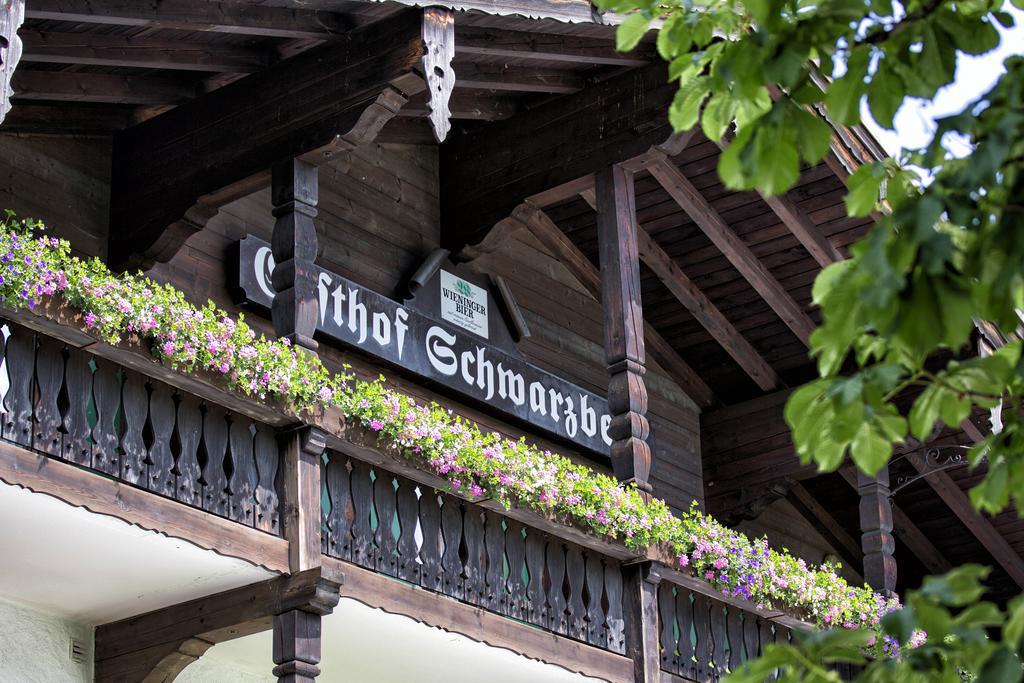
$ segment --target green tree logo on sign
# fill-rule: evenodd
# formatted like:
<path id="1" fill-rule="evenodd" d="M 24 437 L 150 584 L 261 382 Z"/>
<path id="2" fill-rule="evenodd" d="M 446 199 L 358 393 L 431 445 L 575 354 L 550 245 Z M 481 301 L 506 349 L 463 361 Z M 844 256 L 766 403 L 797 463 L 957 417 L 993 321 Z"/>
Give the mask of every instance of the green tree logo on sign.
<path id="1" fill-rule="evenodd" d="M 460 294 L 466 297 L 470 297 L 472 292 L 471 291 L 471 286 L 464 281 L 458 280 L 456 284 L 456 288 Z"/>

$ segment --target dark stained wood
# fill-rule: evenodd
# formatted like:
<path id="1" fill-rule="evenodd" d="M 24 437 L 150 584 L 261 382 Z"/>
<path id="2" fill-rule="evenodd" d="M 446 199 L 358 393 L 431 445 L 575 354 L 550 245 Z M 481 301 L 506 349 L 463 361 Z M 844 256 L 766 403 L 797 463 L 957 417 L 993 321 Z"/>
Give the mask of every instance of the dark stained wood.
<path id="1" fill-rule="evenodd" d="M 96 681 L 151 680 L 173 680 L 182 669 L 204 653 L 212 645 L 269 629 L 275 615 L 296 612 L 318 617 L 331 612 L 340 598 L 339 589 L 342 578 L 334 569 L 322 572 L 319 568 L 289 576 L 285 576 L 174 605 L 123 620 L 99 626 L 96 630 Z M 275 637 L 279 633 L 274 620 Z M 275 644 L 275 661 L 279 651 Z"/>
<path id="2" fill-rule="evenodd" d="M 228 510 L 227 477 L 225 469 L 229 436 L 226 410 L 212 404 L 206 404 L 203 413 L 203 436 L 199 459 L 202 469 L 203 496 L 202 503 L 203 509 L 218 515 L 225 516 Z"/>
<path id="3" fill-rule="evenodd" d="M 121 384 L 120 369 L 113 363 L 105 359 L 93 358 L 96 365 L 93 392 L 97 414 L 93 435 L 93 468 L 117 477 L 121 470 L 120 439 L 117 416 L 121 401 Z"/>
<path id="4" fill-rule="evenodd" d="M 507 31 L 470 27 L 456 27 L 456 51 L 458 55 L 468 55 L 507 59 L 511 61 L 526 60 L 548 63 L 557 62 L 585 65 L 605 65 L 629 67 L 643 66 L 650 61 L 648 55 L 644 54 L 642 48 L 637 51 L 626 53 L 616 52 L 613 41 L 572 36 L 558 36 L 541 32 Z"/>
<path id="5" fill-rule="evenodd" d="M 529 528 L 526 540 L 526 567 L 529 574 L 529 584 L 527 590 L 528 601 L 524 619 L 534 624 L 545 625 L 549 623 L 546 591 L 545 586 L 545 551 L 547 541 L 543 534 L 536 530 Z"/>
<path id="6" fill-rule="evenodd" d="M 509 215 L 525 197 L 576 179 L 617 162 L 624 161 L 665 140 L 669 132 L 664 110 L 674 93 L 665 76 L 665 63 L 654 63 L 649 66 L 617 76 L 575 94 L 557 98 L 505 121 L 492 123 L 453 138 L 441 151 L 443 245 L 456 252 L 465 244 L 479 242 L 496 223 Z M 634 98 L 633 93 L 644 91 L 644 98 Z"/>
<path id="7" fill-rule="evenodd" d="M 183 503 L 199 507 L 202 503 L 202 472 L 199 457 L 202 434 L 203 417 L 198 399 L 190 394 L 178 394 L 178 401 L 176 419 L 179 450 L 175 465 L 176 479 L 175 498 Z"/>
<path id="8" fill-rule="evenodd" d="M 5 361 L 9 383 L 9 388 L 4 398 L 3 435 L 4 439 L 31 448 L 33 437 L 33 404 L 35 353 L 35 336 L 31 333 L 20 330 L 7 339 Z"/>
<path id="9" fill-rule="evenodd" d="M 446 497 L 443 502 L 441 510 L 441 529 L 443 540 L 443 555 L 441 559 L 441 588 L 443 593 L 456 598 L 461 597 L 463 593 L 462 572 L 462 561 L 460 555 L 460 545 L 463 532 L 463 520 L 460 502 L 456 498 Z"/>
<path id="10" fill-rule="evenodd" d="M 451 66 L 455 55 L 455 16 L 451 10 L 434 7 L 427 7 L 423 14 L 422 35 L 424 47 L 424 54 L 422 58 L 422 69 L 428 92 L 428 104 L 430 112 L 428 119 L 437 142 L 444 142 L 451 127 L 450 121 L 451 115 L 449 103 L 456 81 L 456 75 Z"/>
<path id="11" fill-rule="evenodd" d="M 281 7 L 247 6 L 232 2 L 207 2 L 198 4 L 182 0 L 164 0 L 157 6 L 141 4 L 132 0 L 36 0 L 28 5 L 26 18 L 82 23 L 110 24 L 125 26 L 154 26 L 192 31 L 207 31 L 288 38 L 327 38 L 344 32 L 352 25 L 344 17 L 328 12 Z"/>
<path id="12" fill-rule="evenodd" d="M 156 493 L 170 497 L 174 496 L 176 488 L 175 462 L 172 450 L 172 441 L 175 429 L 176 411 L 173 389 L 165 384 L 155 381 L 150 383 L 151 389 L 149 400 L 149 420 L 152 438 L 147 457 L 148 464 L 146 488 Z"/>
<path id="13" fill-rule="evenodd" d="M 646 372 L 643 317 L 640 292 L 636 213 L 634 201 L 632 174 L 614 165 L 595 174 L 595 188 L 597 200 L 601 271 L 601 296 L 605 317 L 605 352 L 609 375 L 608 402 L 611 421 L 608 433 L 611 438 L 611 460 L 614 473 L 622 482 L 632 482 L 643 491 L 650 491 L 651 452 L 647 440 L 650 430 L 646 415 L 648 399 L 643 377 Z"/>
<path id="14" fill-rule="evenodd" d="M 763 196 L 764 201 L 778 216 L 807 250 L 822 267 L 826 267 L 832 263 L 843 260 L 843 256 L 833 245 L 820 229 L 796 204 L 787 194 L 773 196 Z"/>
<path id="15" fill-rule="evenodd" d="M 920 452 L 913 451 L 906 454 L 906 458 L 920 474 L 928 473 L 924 478 L 934 491 L 945 503 L 950 510 L 971 532 L 992 556 L 995 560 L 1020 587 L 1024 589 L 1024 561 L 1002 535 L 995 529 L 990 521 L 975 511 L 968 497 L 952 479 L 948 473 L 942 470 L 929 472 L 927 463 Z"/>
<path id="16" fill-rule="evenodd" d="M 22 55 L 23 44 L 19 34 L 19 30 L 25 18 L 25 0 L 4 0 L 0 5 L 0 124 L 4 121 L 11 107 L 10 98 L 12 94 L 12 80 L 15 74 L 15 70 Z"/>
<path id="17" fill-rule="evenodd" d="M 566 549 L 563 543 L 557 538 L 551 538 L 547 546 L 547 557 L 546 562 L 549 581 L 548 588 L 548 628 L 559 633 L 568 633 L 567 603 L 565 590 L 566 558 Z"/>
<path id="18" fill-rule="evenodd" d="M 377 514 L 377 526 L 374 539 L 376 552 L 374 567 L 379 571 L 392 576 L 397 576 L 397 565 L 398 561 L 397 540 L 395 535 L 397 503 L 394 475 L 375 468 L 376 477 L 374 481 L 373 498 Z"/>
<path id="19" fill-rule="evenodd" d="M 570 272 L 596 300 L 601 301 L 601 285 L 600 274 L 596 266 L 576 247 L 544 212 L 528 203 L 517 206 L 512 218 L 527 228 Z M 644 329 L 645 342 L 651 347 L 652 355 L 678 383 L 680 387 L 700 405 L 706 405 L 713 401 L 712 391 L 701 379 L 657 332 L 653 327 L 645 322 Z"/>
<path id="20" fill-rule="evenodd" d="M 523 523 L 510 519 L 507 523 L 506 546 L 506 555 L 509 568 L 509 574 L 507 582 L 507 614 L 511 617 L 517 619 L 525 619 L 527 612 L 527 585 L 524 581 L 523 575 L 526 559 L 526 540 L 524 536 L 525 530 Z M 598 604 L 594 611 L 595 619 L 600 619 L 603 623 L 603 612 Z M 498 517 L 497 513 L 490 511 L 488 515 Z M 598 644 L 593 638 L 588 638 L 588 642 Z"/>
<path id="21" fill-rule="evenodd" d="M 496 92 L 561 94 L 574 93 L 584 88 L 585 82 L 583 78 L 570 72 L 555 70 L 533 68 L 525 72 L 503 65 L 490 65 L 468 64 L 456 62 L 455 67 L 456 79 L 453 84 L 455 88 Z"/>
<path id="22" fill-rule="evenodd" d="M 649 166 L 648 170 L 743 276 L 799 338 L 806 344 L 815 325 L 803 310 L 740 239 L 677 166 L 666 158 L 662 158 Z"/>
<path id="23" fill-rule="evenodd" d="M 573 544 L 566 544 L 565 567 L 566 582 L 568 586 L 568 595 L 566 603 L 566 631 L 569 636 L 579 640 L 585 640 L 586 631 L 584 594 L 585 584 L 585 558 L 580 547 Z M 629 608 L 625 608 L 627 615 Z"/>
<path id="24" fill-rule="evenodd" d="M 275 266 L 271 275 L 275 293 L 273 300 L 272 315 L 275 334 L 291 341 L 293 345 L 314 353 L 319 344 L 313 339 L 317 324 L 318 305 L 316 296 L 317 272 L 314 264 L 317 254 L 317 235 L 313 220 L 317 216 L 318 189 L 318 172 L 315 166 L 299 159 L 287 159 L 274 164 L 272 171 L 272 199 L 275 222 L 271 241 Z"/>
<path id="25" fill-rule="evenodd" d="M 147 450 L 143 435 L 148 412 L 149 394 L 145 377 L 137 373 L 127 371 L 122 387 L 121 418 L 124 422 L 124 430 L 121 439 L 121 465 L 120 478 L 130 483 L 141 485 L 145 485 L 147 476 Z"/>
<path id="26" fill-rule="evenodd" d="M 644 228 L 640 227 L 638 231 L 639 256 L 683 305 L 709 332 L 760 387 L 766 391 L 776 388 L 780 378 L 766 361 L 734 327 L 700 289 L 686 275 Z"/>
<path id="27" fill-rule="evenodd" d="M 256 499 L 257 473 L 253 447 L 253 422 L 242 416 L 232 416 L 229 432 L 229 457 L 231 465 L 231 476 L 229 480 L 230 506 L 229 517 L 246 525 L 256 526 Z"/>
<path id="28" fill-rule="evenodd" d="M 479 604 L 485 601 L 487 592 L 485 571 L 487 564 L 485 537 L 484 514 L 481 508 L 469 503 L 463 503 L 462 544 L 465 550 L 465 560 L 462 573 L 463 583 L 463 597 L 466 601 Z"/>
<path id="29" fill-rule="evenodd" d="M 89 411 L 94 408 L 93 383 L 94 377 L 89 355 L 81 350 L 68 347 L 65 371 L 65 387 L 69 405 L 64 416 L 62 429 L 64 433 L 62 459 L 84 466 L 92 466 L 92 445 L 91 441 L 92 431 L 90 426 Z"/>
<path id="30" fill-rule="evenodd" d="M 646 563 L 641 563 L 624 567 L 623 608 L 625 620 L 625 636 L 626 654 L 633 662 L 633 680 L 637 683 L 661 683 L 661 659 L 659 648 L 658 577 L 649 573 L 650 566 Z"/>
<path id="31" fill-rule="evenodd" d="M 321 459 L 325 448 L 323 432 L 314 428 L 304 428 L 281 435 L 282 450 L 280 480 L 281 523 L 283 535 L 289 544 L 289 562 L 291 571 L 298 572 L 321 566 Z"/>
<path id="32" fill-rule="evenodd" d="M 147 530 L 154 530 L 230 557 L 237 557 L 276 572 L 287 571 L 287 548 L 283 540 L 154 494 L 43 455 L 32 453 L 14 444 L 0 443 L 0 480 L 39 493 L 49 494 L 74 506 L 83 507 L 95 513 L 112 516 Z"/>
<path id="33" fill-rule="evenodd" d="M 373 559 L 371 555 L 373 543 L 373 533 L 371 523 L 371 515 L 376 515 L 373 502 L 373 481 L 370 475 L 372 469 L 364 462 L 352 459 L 351 464 L 351 488 L 354 517 L 352 525 L 352 533 L 353 537 L 351 555 L 352 561 L 363 566 L 372 566 Z M 456 547 L 456 556 L 458 551 Z"/>
<path id="34" fill-rule="evenodd" d="M 18 101 L 75 102 L 138 105 L 171 105 L 183 103 L 196 96 L 197 91 L 193 83 L 179 78 L 166 76 L 44 71 L 21 69 L 13 77 L 14 98 Z"/>
<path id="35" fill-rule="evenodd" d="M 674 587 L 667 583 L 657 587 L 658 616 L 661 668 L 668 671 L 676 672 L 679 668 L 679 641 L 684 634 L 684 629 L 677 623 L 676 598 Z M 686 629 L 685 634 L 687 641 L 689 638 L 689 633 Z"/>
<path id="36" fill-rule="evenodd" d="M 37 336 L 35 372 L 38 391 L 36 397 L 34 411 L 34 423 L 32 444 L 34 449 L 58 457 L 61 453 L 61 434 L 60 429 L 62 422 L 60 407 L 58 401 L 64 377 L 64 359 L 62 355 L 63 344 L 51 338 Z"/>
<path id="37" fill-rule="evenodd" d="M 504 575 L 505 549 L 506 536 L 502 518 L 497 515 L 488 515 L 485 530 L 485 545 L 487 557 L 487 564 L 485 580 L 486 589 L 481 601 L 482 606 L 497 612 L 507 613 L 507 600 Z"/>
<path id="38" fill-rule="evenodd" d="M 605 612 L 602 602 L 604 598 L 604 566 L 601 558 L 595 554 L 587 553 L 586 563 L 587 608 L 586 612 L 587 630 L 587 641 L 599 647 L 607 648 L 608 644 L 607 628 L 605 622 Z M 514 571 L 511 578 L 515 579 Z"/>
<path id="39" fill-rule="evenodd" d="M 279 516 L 279 502 L 276 482 L 279 470 L 279 449 L 273 430 L 270 426 L 257 423 L 253 442 L 254 456 L 258 477 L 255 494 L 256 503 L 255 524 L 256 528 L 275 534 L 280 533 Z"/>
<path id="40" fill-rule="evenodd" d="M 183 41 L 141 36 L 108 35 L 89 33 L 66 33 L 55 31 L 22 30 L 20 34 L 24 43 L 24 52 L 22 58 L 25 62 L 106 66 L 209 72 L 249 73 L 267 67 L 271 61 L 268 54 L 248 48 L 207 42 L 191 44 Z"/>
<path id="41" fill-rule="evenodd" d="M 843 559 L 849 569 L 858 574 L 858 568 L 864 566 L 864 558 L 861 547 L 854 539 L 822 504 L 800 483 L 796 482 L 791 486 L 787 499 L 797 510 L 823 537 L 837 552 Z M 862 578 L 858 576 L 856 581 L 860 582 Z"/>
<path id="42" fill-rule="evenodd" d="M 273 645 L 272 654 L 274 663 L 273 674 L 278 677 L 279 683 L 312 683 L 320 673 L 322 618 L 320 614 L 308 612 L 300 609 L 293 609 L 273 616 Z"/>
<path id="43" fill-rule="evenodd" d="M 115 137 L 112 185 L 110 258 L 113 264 L 124 266 L 133 252 L 157 260 L 169 258 L 187 235 L 203 225 L 225 199 L 212 196 L 223 189 L 264 173 L 278 160 L 305 154 L 336 144 L 348 144 L 342 138 L 361 125 L 369 125 L 373 135 L 384 123 L 360 121 L 368 107 L 384 106 L 376 100 L 395 79 L 408 75 L 423 54 L 419 12 L 411 10 L 397 18 L 348 33 L 342 40 L 310 50 L 228 85 L 127 130 Z M 193 164 L 181 156 L 196 148 L 208 150 L 201 165 Z M 184 225 L 175 225 L 190 211 L 199 212 Z M 421 79 L 413 79 L 408 87 L 423 88 Z M 163 234 L 173 224 L 172 235 Z M 144 216 L 138 207 L 147 207 Z"/>
<path id="44" fill-rule="evenodd" d="M 419 566 L 417 562 L 417 550 L 416 531 L 419 508 L 415 483 L 410 480 L 400 480 L 397 492 L 397 512 L 400 535 L 398 539 L 397 556 L 397 577 L 412 582 L 418 582 L 419 576 Z"/>
<path id="45" fill-rule="evenodd" d="M 430 487 L 420 486 L 421 494 L 419 501 L 419 521 L 422 538 L 422 542 L 419 549 L 419 556 L 422 564 L 419 573 L 420 579 L 419 584 L 426 589 L 437 592 L 442 592 L 442 559 L 444 551 L 442 533 L 442 513 L 440 505 L 440 495 Z"/>
<path id="46" fill-rule="evenodd" d="M 873 477 L 858 471 L 858 490 L 860 497 L 860 505 L 859 510 L 862 535 L 861 542 L 864 558 L 863 563 L 865 581 L 875 590 L 887 595 L 895 595 L 897 575 L 897 565 L 893 554 L 895 550 L 895 540 L 892 535 L 893 519 L 889 486 L 889 471 L 886 465 Z"/>

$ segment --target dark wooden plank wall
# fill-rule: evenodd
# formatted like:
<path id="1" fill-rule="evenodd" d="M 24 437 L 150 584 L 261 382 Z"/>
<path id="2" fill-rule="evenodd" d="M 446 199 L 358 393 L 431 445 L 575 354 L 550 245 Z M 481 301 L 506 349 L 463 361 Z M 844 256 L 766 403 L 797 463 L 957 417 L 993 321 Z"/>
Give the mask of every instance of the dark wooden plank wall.
<path id="1" fill-rule="evenodd" d="M 107 219 L 109 200 L 110 140 L 7 135 L 0 135 L 0 211 L 11 208 L 20 216 L 43 220 L 55 235 L 68 239 L 80 254 L 103 256 L 106 249 Z"/>

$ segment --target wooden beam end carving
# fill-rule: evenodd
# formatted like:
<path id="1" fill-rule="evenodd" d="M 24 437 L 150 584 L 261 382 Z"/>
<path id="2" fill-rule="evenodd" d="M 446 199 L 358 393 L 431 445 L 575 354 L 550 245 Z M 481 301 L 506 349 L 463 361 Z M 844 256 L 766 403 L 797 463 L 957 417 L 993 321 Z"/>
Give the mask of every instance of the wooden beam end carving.
<path id="1" fill-rule="evenodd" d="M 13 75 L 22 55 L 22 41 L 18 34 L 18 30 L 21 26 L 25 17 L 25 0 L 0 0 L 0 123 L 2 123 L 6 115 L 11 108 L 10 97 L 14 94 L 11 85 Z"/>
<path id="2" fill-rule="evenodd" d="M 425 53 L 422 59 L 422 66 L 424 77 L 430 93 L 429 97 L 430 121 L 437 142 L 444 142 L 451 127 L 450 99 L 455 83 L 455 74 L 451 64 L 455 54 L 455 40 L 454 13 L 447 9 L 432 7 L 424 9 L 422 33 Z"/>

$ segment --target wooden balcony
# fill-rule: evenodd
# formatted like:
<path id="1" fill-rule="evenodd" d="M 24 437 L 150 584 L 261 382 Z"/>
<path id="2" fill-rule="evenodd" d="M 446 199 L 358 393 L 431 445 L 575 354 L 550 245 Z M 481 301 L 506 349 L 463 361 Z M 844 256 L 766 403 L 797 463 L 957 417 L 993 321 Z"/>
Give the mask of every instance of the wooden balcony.
<path id="1" fill-rule="evenodd" d="M 793 628 L 805 626 L 794 618 L 718 594 L 710 586 L 659 561 L 655 551 L 643 556 L 528 511 L 504 509 L 492 501 L 467 499 L 440 489 L 441 482 L 355 426 L 329 428 L 324 417 L 308 419 L 227 393 L 213 382 L 167 369 L 130 344 L 113 347 L 89 337 L 62 309 L 45 308 L 36 313 L 6 312 L 3 364 L 8 386 L 3 401 L 0 478 L 266 567 L 283 575 L 273 589 L 242 588 L 265 602 L 255 627 L 252 612 L 223 614 L 224 626 L 251 623 L 210 637 L 210 621 L 126 645 L 124 630 L 137 635 L 150 620 L 166 619 L 167 610 L 205 609 L 226 599 L 224 593 L 98 628 L 96 680 L 122 680 L 126 658 L 172 677 L 196 658 L 172 646 L 175 658 L 145 659 L 155 639 L 168 645 L 203 634 L 207 645 L 271 626 L 268 618 L 291 607 L 280 595 L 326 575 L 339 578 L 340 594 L 575 671 L 611 681 L 715 681 L 768 644 L 789 639 Z M 304 440 L 317 466 L 312 473 L 295 466 L 294 434 L 303 429 L 324 430 L 324 441 Z M 305 561 L 296 546 L 314 538 L 319 546 Z M 311 486 L 322 495 L 301 496 Z"/>

